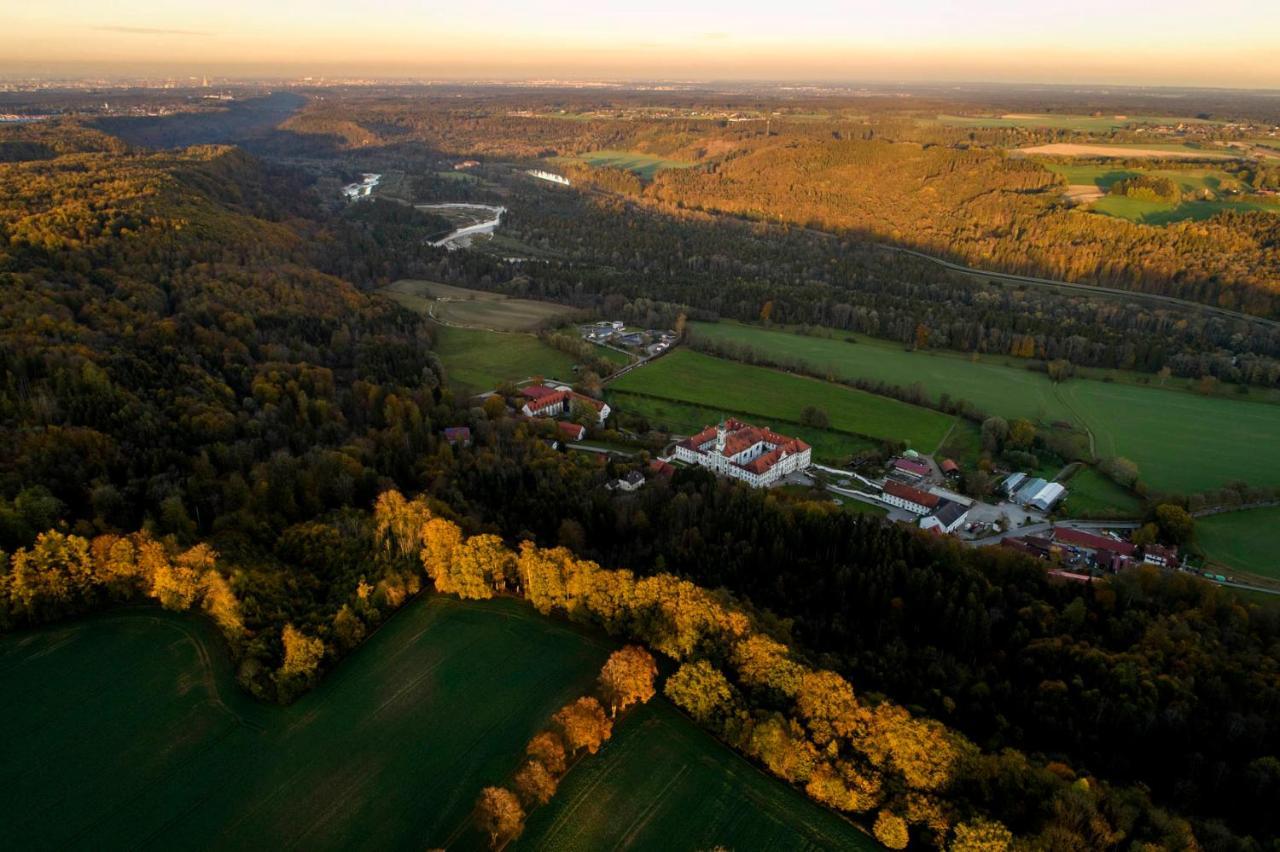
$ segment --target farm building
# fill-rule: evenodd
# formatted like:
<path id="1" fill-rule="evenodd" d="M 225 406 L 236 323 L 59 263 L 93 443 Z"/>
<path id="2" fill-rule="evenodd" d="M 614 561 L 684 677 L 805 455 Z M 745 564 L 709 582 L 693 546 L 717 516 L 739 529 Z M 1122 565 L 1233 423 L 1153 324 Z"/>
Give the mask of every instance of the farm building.
<path id="1" fill-rule="evenodd" d="M 611 411 L 610 407 L 602 401 L 575 392 L 566 386 L 531 386 L 522 389 L 521 393 L 527 400 L 521 410 L 524 415 L 531 417 L 539 416 L 550 417 L 567 417 L 573 413 L 575 406 L 594 410 L 600 424 L 604 424 Z"/>
<path id="2" fill-rule="evenodd" d="M 920 519 L 919 526 L 925 530 L 938 530 L 945 534 L 950 534 L 964 523 L 968 516 L 969 508 L 957 502 L 942 500 L 938 506 L 928 515 Z"/>
<path id="3" fill-rule="evenodd" d="M 654 459 L 649 462 L 649 469 L 658 475 L 669 479 L 674 476 L 676 469 L 673 465 L 660 459 Z"/>
<path id="4" fill-rule="evenodd" d="M 1065 527 L 1056 527 L 1053 532 L 1053 536 L 1056 541 L 1064 545 L 1082 550 L 1097 551 L 1105 551 L 1125 556 L 1132 556 L 1135 549 L 1134 545 L 1125 541 L 1121 541 L 1086 531 Z"/>
<path id="5" fill-rule="evenodd" d="M 1177 547 L 1167 547 L 1155 544 L 1145 546 L 1142 562 L 1160 567 L 1177 567 L 1180 563 Z"/>
<path id="6" fill-rule="evenodd" d="M 741 480 L 754 487 L 767 487 L 790 473 L 808 468 L 811 461 L 811 446 L 800 439 L 782 435 L 765 428 L 752 426 L 730 418 L 717 426 L 711 426 L 677 444 L 675 454 L 677 459 L 707 468 L 719 474 Z"/>
<path id="7" fill-rule="evenodd" d="M 954 477 L 960 475 L 960 466 L 953 460 L 948 458 L 942 461 L 940 467 L 943 474 L 948 477 Z"/>
<path id="8" fill-rule="evenodd" d="M 1013 497 L 1026 479 L 1026 474 L 1019 472 L 1012 474 L 1003 481 L 1001 488 L 1007 496 Z"/>
<path id="9" fill-rule="evenodd" d="M 926 463 L 905 458 L 894 459 L 892 465 L 894 472 L 904 475 L 911 478 L 921 478 L 927 476 L 931 473 L 931 467 Z"/>
<path id="10" fill-rule="evenodd" d="M 1028 500 L 1026 505 L 1048 513 L 1056 504 L 1062 500 L 1066 493 L 1065 487 L 1058 483 L 1047 483 Z"/>
<path id="11" fill-rule="evenodd" d="M 942 500 L 937 496 L 907 485 L 892 481 L 886 481 L 881 498 L 889 504 L 906 510 L 918 515 L 927 515 L 940 505 Z"/>

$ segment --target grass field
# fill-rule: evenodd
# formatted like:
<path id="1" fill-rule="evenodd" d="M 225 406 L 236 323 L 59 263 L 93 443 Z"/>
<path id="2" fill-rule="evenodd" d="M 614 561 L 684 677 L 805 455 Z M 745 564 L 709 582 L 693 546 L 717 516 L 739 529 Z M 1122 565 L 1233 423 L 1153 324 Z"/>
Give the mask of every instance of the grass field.
<path id="1" fill-rule="evenodd" d="M 572 771 L 550 804 L 532 814 L 525 835 L 511 849 L 515 852 L 527 850 L 669 849 L 804 850 L 874 850 L 882 847 L 835 814 L 798 799 L 798 793 L 768 777 L 691 724 L 665 701 L 656 701 L 632 713 L 616 731 L 612 742 L 595 758 L 584 760 Z"/>
<path id="2" fill-rule="evenodd" d="M 0 638 L 0 699 L 7 725 L 0 744 L 1 816 L 7 849 L 415 849 L 479 845 L 468 817 L 481 787 L 504 780 L 517 764 L 525 743 L 561 704 L 589 689 L 611 646 L 512 600 L 477 603 L 434 597 L 409 604 L 309 695 L 287 709 L 257 704 L 237 688 L 219 637 L 205 621 L 152 608 L 112 613 L 52 628 Z M 560 848 L 575 835 L 592 848 L 666 849 L 674 831 L 698 833 L 709 845 L 766 835 L 777 848 L 856 848 L 863 835 L 791 788 L 767 778 L 661 703 L 630 717 L 600 755 L 583 760 L 567 779 L 555 806 L 571 808 L 575 825 L 567 826 L 549 810 L 536 816 L 523 842 L 529 848 Z"/>
<path id="3" fill-rule="evenodd" d="M 404 279 L 391 284 L 380 291 L 407 308 L 421 314 L 432 314 L 438 319 L 450 323 L 486 329 L 513 331 L 528 331 L 542 327 L 549 321 L 561 319 L 573 312 L 572 308 L 554 303 L 507 297 L 503 294 L 462 288 L 436 282 Z"/>
<path id="4" fill-rule="evenodd" d="M 1233 569 L 1280 580 L 1280 550 L 1276 546 L 1276 530 L 1280 528 L 1280 507 L 1269 507 L 1221 514 L 1198 519 L 1196 523 L 1197 541 L 1208 557 Z"/>
<path id="5" fill-rule="evenodd" d="M 1146 481 L 1156 490 L 1203 491 L 1237 479 L 1260 485 L 1280 485 L 1280 453 L 1266 451 L 1280 440 L 1280 405 L 1234 397 L 1204 397 L 1185 391 L 1135 384 L 1136 374 L 1107 373 L 1117 381 L 1078 378 L 1056 386 L 1043 374 L 1013 366 L 1002 358 L 973 358 L 953 353 L 907 351 L 900 345 L 856 336 L 857 343 L 728 323 L 694 324 L 694 332 L 705 339 L 743 343 L 778 360 L 808 363 L 843 378 L 863 378 L 907 386 L 918 383 L 935 400 L 945 392 L 953 399 L 968 400 L 986 413 L 1051 421 L 1065 420 L 1091 429 L 1099 456 L 1121 455 L 1137 462 Z M 1258 393 L 1258 399 L 1272 399 L 1273 395 Z"/>
<path id="6" fill-rule="evenodd" d="M 1083 467 L 1065 484 L 1070 491 L 1061 511 L 1068 517 L 1109 519 L 1139 517 L 1142 512 L 1142 502 L 1134 495 L 1100 474 L 1091 467 Z"/>
<path id="7" fill-rule="evenodd" d="M 491 389 L 504 380 L 517 381 L 536 375 L 568 381 L 572 380 L 574 361 L 570 356 L 548 345 L 533 335 L 475 330 L 436 325 L 436 349 L 450 381 L 474 392 Z"/>
<path id="8" fill-rule="evenodd" d="M 1035 155 L 1072 156 L 1096 158 L 1103 157 L 1138 159 L 1221 160 L 1243 158 L 1242 152 L 1226 148 L 1207 148 L 1181 143 L 1106 143 L 1102 142 L 1082 143 L 1063 142 L 1044 144 L 1018 149 L 1014 153 L 1021 155 Z"/>
<path id="9" fill-rule="evenodd" d="M 670 159 L 655 155 L 629 151 L 609 150 L 601 150 L 577 155 L 566 159 L 583 162 L 593 167 L 605 167 L 622 169 L 634 172 L 646 180 L 651 180 L 658 171 L 669 168 L 688 168 L 696 164 L 694 162 Z"/>
<path id="10" fill-rule="evenodd" d="M 1091 204 L 1088 210 L 1092 212 L 1124 219 L 1141 224 L 1162 225 L 1185 220 L 1204 221 L 1223 212 L 1246 212 L 1255 211 L 1280 214 L 1280 205 L 1248 200 L 1200 200 L 1184 201 L 1178 204 L 1137 199 L 1119 196 L 1105 196 Z"/>
<path id="11" fill-rule="evenodd" d="M 689 435 L 731 416 L 748 416 L 744 413 L 610 390 L 607 395 L 610 405 L 617 409 L 646 417 L 654 428 L 677 434 Z M 822 461 L 839 462 L 854 454 L 876 447 L 877 442 L 859 436 L 801 426 L 789 423 L 784 426 L 787 433 L 803 439 L 812 446 L 814 459 Z M 774 425 L 781 429 L 783 425 L 770 423 L 761 425 Z"/>
<path id="12" fill-rule="evenodd" d="M 1144 175 L 1168 178 L 1178 183 L 1184 193 L 1195 193 L 1206 190 L 1216 193 L 1232 187 L 1240 189 L 1249 187 L 1229 173 L 1221 170 L 1208 168 L 1175 169 L 1120 168 L 1103 164 L 1076 164 L 1044 163 L 1045 168 L 1064 177 L 1069 184 L 1093 184 L 1106 191 L 1114 184 L 1122 179 Z"/>
<path id="13" fill-rule="evenodd" d="M 999 116 L 972 116 L 938 115 L 937 122 L 948 125 L 966 127 L 1001 128 L 1019 127 L 1064 129 L 1085 132 L 1106 132 L 1134 125 L 1167 125 L 1203 123 L 1211 123 L 1203 120 L 1168 116 L 1128 115 L 1119 116 L 1113 115 L 1096 116 L 1053 114 L 1007 114 Z"/>
<path id="14" fill-rule="evenodd" d="M 8 726 L 0 756 L 0 776 L 7 786 L 0 809 L 8 846 L 25 849 L 108 848 L 424 848 L 441 845 L 467 817 L 480 787 L 508 774 L 524 744 L 558 706 L 589 687 L 610 648 L 605 643 L 546 619 L 514 600 L 479 605 L 434 597 L 411 605 L 371 637 L 367 645 L 332 673 L 318 689 L 288 709 L 256 705 L 237 688 L 215 633 L 201 621 L 158 611 L 107 616 L 0 640 L 0 693 Z"/>
<path id="15" fill-rule="evenodd" d="M 669 399 L 757 416 L 768 421 L 797 423 L 805 406 L 817 406 L 827 411 L 831 428 L 874 438 L 907 441 L 912 447 L 931 452 L 946 434 L 954 419 L 941 413 L 823 381 L 720 359 L 682 348 L 624 376 L 609 387 L 615 390 Z"/>

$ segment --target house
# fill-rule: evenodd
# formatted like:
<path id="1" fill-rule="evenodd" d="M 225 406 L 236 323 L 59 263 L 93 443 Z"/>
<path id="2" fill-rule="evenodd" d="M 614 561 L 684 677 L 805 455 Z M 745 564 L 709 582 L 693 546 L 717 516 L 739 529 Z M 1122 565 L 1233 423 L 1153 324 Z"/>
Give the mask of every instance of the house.
<path id="1" fill-rule="evenodd" d="M 941 498 L 907 485 L 893 481 L 886 481 L 880 498 L 889 504 L 923 516 L 932 512 L 941 502 Z"/>
<path id="2" fill-rule="evenodd" d="M 1156 544 L 1152 544 L 1145 547 L 1143 555 L 1143 562 L 1161 567 L 1177 567 L 1180 563 L 1177 547 L 1167 547 Z"/>
<path id="3" fill-rule="evenodd" d="M 479 161 L 473 159 L 469 159 L 453 164 L 453 170 L 467 170 L 476 167 L 480 165 Z"/>
<path id="4" fill-rule="evenodd" d="M 614 482 L 615 489 L 627 492 L 634 492 L 644 485 L 645 481 L 644 474 L 637 470 L 633 470 Z"/>
<path id="5" fill-rule="evenodd" d="M 580 424 L 574 423 L 567 421 L 557 421 L 556 425 L 560 437 L 569 442 L 577 442 L 584 439 L 586 432 L 586 428 Z"/>
<path id="6" fill-rule="evenodd" d="M 754 487 L 767 487 L 790 473 L 808 468 L 811 462 L 811 446 L 800 439 L 779 434 L 765 427 L 756 427 L 730 418 L 717 426 L 711 426 L 675 445 L 675 456 L 679 460 L 705 467 L 718 474 L 741 480 Z"/>
<path id="7" fill-rule="evenodd" d="M 456 427 L 448 427 L 444 429 L 444 438 L 452 445 L 460 445 L 464 447 L 470 446 L 472 441 L 471 431 L 469 427 L 462 426 Z"/>
<path id="8" fill-rule="evenodd" d="M 943 460 L 940 466 L 942 472 L 946 477 L 950 478 L 959 476 L 960 472 L 960 466 L 953 460 L 948 458 Z"/>
<path id="9" fill-rule="evenodd" d="M 521 410 L 524 415 L 530 417 L 567 417 L 573 414 L 575 407 L 590 409 L 594 411 L 600 425 L 604 424 L 611 411 L 610 407 L 602 401 L 577 393 L 566 387 L 531 386 L 523 389 L 521 393 L 527 400 Z"/>
<path id="10" fill-rule="evenodd" d="M 931 467 L 926 463 L 905 458 L 898 458 L 893 461 L 892 465 L 894 472 L 904 475 L 911 478 L 921 478 L 929 475 L 932 471 Z"/>
<path id="11" fill-rule="evenodd" d="M 950 534 L 964 523 L 968 516 L 969 508 L 957 502 L 942 500 L 936 508 L 928 515 L 920 519 L 919 525 L 922 530 L 938 530 L 945 534 Z"/>

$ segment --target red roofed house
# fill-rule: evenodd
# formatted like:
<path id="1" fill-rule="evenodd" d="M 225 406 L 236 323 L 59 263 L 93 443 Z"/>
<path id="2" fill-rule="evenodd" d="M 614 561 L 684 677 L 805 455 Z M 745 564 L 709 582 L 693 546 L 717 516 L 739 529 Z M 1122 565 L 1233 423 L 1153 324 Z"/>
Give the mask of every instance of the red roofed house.
<path id="1" fill-rule="evenodd" d="M 943 474 L 949 477 L 958 475 L 960 472 L 960 467 L 953 459 L 944 459 L 941 464 L 940 467 Z"/>
<path id="2" fill-rule="evenodd" d="M 1053 537 L 1058 543 L 1089 551 L 1106 551 L 1112 554 L 1128 557 L 1133 555 L 1135 548 L 1131 543 L 1117 540 L 1085 531 L 1066 527 L 1056 527 L 1053 531 Z"/>
<path id="3" fill-rule="evenodd" d="M 927 463 L 900 458 L 893 461 L 893 468 L 898 472 L 914 478 L 918 478 L 926 476 L 931 473 L 931 468 Z"/>
<path id="4" fill-rule="evenodd" d="M 938 504 L 941 498 L 933 494 L 928 493 L 907 485 L 890 480 L 886 482 L 883 489 L 882 498 L 887 503 L 907 510 L 919 515 L 929 514 Z"/>
<path id="5" fill-rule="evenodd" d="M 649 462 L 649 469 L 656 474 L 670 479 L 675 474 L 676 468 L 669 463 L 660 459 L 654 459 Z"/>
<path id="6" fill-rule="evenodd" d="M 1179 564 L 1178 551 L 1176 547 L 1167 547 L 1151 543 L 1144 548 L 1143 562 L 1161 567 L 1175 567 Z"/>
<path id="7" fill-rule="evenodd" d="M 561 437 L 568 441 L 574 442 L 581 441 L 585 436 L 586 430 L 584 426 L 567 421 L 557 421 L 557 428 Z"/>
<path id="8" fill-rule="evenodd" d="M 604 424 L 610 412 L 610 407 L 602 401 L 577 393 L 566 387 L 531 386 L 520 391 L 528 400 L 521 410 L 527 416 L 566 417 L 572 413 L 575 405 L 592 409 L 596 412 L 600 425 Z"/>
<path id="9" fill-rule="evenodd" d="M 738 479 L 754 487 L 767 487 L 790 473 L 808 468 L 811 462 L 811 446 L 800 439 L 779 434 L 768 429 L 749 425 L 732 418 L 714 427 L 710 426 L 676 445 L 675 456 L 680 460 L 705 467 L 719 474 Z"/>

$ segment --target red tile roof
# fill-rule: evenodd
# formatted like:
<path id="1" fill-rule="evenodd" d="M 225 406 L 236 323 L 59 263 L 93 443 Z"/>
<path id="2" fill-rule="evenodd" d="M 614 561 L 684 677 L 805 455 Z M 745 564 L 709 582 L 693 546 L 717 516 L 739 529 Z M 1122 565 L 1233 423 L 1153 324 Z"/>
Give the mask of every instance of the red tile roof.
<path id="1" fill-rule="evenodd" d="M 585 434 L 585 426 L 567 421 L 557 421 L 557 427 L 560 433 L 567 439 L 573 441 L 578 441 L 582 439 Z"/>
<path id="2" fill-rule="evenodd" d="M 547 389 L 551 392 L 534 396 L 526 404 L 532 413 L 561 403 L 567 400 L 587 405 L 599 411 L 603 408 L 604 403 L 593 398 L 570 391 Z M 522 393 L 527 393 L 527 388 Z"/>
<path id="3" fill-rule="evenodd" d="M 525 387 L 521 391 L 522 395 L 531 399 L 536 399 L 560 392 L 553 388 L 541 385 L 533 385 Z"/>
<path id="4" fill-rule="evenodd" d="M 674 475 L 676 468 L 672 465 L 660 459 L 654 459 L 649 462 L 649 468 L 656 473 L 668 478 Z"/>
<path id="5" fill-rule="evenodd" d="M 722 424 L 726 432 L 726 437 L 723 455 L 730 459 L 762 442 L 773 447 L 748 463 L 737 465 L 741 469 L 759 475 L 764 473 L 786 455 L 793 455 L 812 448 L 801 439 L 779 434 L 767 428 L 752 426 L 730 418 Z M 699 451 L 703 445 L 718 438 L 719 429 L 715 426 L 709 426 L 679 444 L 689 450 Z"/>
<path id="6" fill-rule="evenodd" d="M 1104 550 L 1127 556 L 1132 556 L 1135 546 L 1128 542 L 1117 541 L 1111 538 L 1076 529 L 1064 527 L 1056 527 L 1053 533 L 1055 540 L 1061 543 L 1092 550 Z"/>
<path id="7" fill-rule="evenodd" d="M 958 472 L 960 469 L 958 464 L 953 459 L 944 459 L 941 464 L 941 470 L 946 473 Z"/>
<path id="8" fill-rule="evenodd" d="M 884 486 L 883 491 L 891 495 L 928 508 L 934 508 L 940 501 L 939 497 L 904 484 L 892 481 L 887 481 Z"/>
<path id="9" fill-rule="evenodd" d="M 918 476 L 923 476 L 927 475 L 932 471 L 928 464 L 907 459 L 897 459 L 892 463 L 896 469 L 908 472 Z"/>

